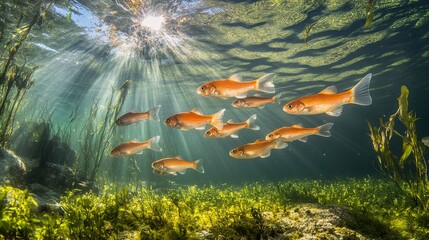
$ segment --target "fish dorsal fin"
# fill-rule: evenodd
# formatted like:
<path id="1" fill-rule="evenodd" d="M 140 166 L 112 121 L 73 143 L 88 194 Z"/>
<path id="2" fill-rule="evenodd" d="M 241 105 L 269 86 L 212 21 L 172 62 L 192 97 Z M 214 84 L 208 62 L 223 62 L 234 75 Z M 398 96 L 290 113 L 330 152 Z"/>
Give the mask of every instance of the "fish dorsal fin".
<path id="1" fill-rule="evenodd" d="M 202 114 L 198 109 L 194 108 L 189 111 L 191 112 L 199 114 Z"/>
<path id="2" fill-rule="evenodd" d="M 174 157 L 174 158 L 178 159 L 183 160 L 183 158 L 179 155 Z"/>
<path id="3" fill-rule="evenodd" d="M 296 125 L 292 125 L 291 127 L 298 128 L 303 128 L 302 124 L 294 124 Z"/>
<path id="4" fill-rule="evenodd" d="M 236 123 L 231 119 L 230 119 L 226 122 L 232 124 L 232 123 Z"/>
<path id="5" fill-rule="evenodd" d="M 323 94 L 336 94 L 337 92 L 337 88 L 334 86 L 330 86 L 326 88 L 320 92 L 318 93 Z"/>
<path id="6" fill-rule="evenodd" d="M 230 80 L 237 81 L 241 82 L 242 80 L 242 76 L 238 74 L 235 74 L 231 76 L 228 78 Z"/>
<path id="7" fill-rule="evenodd" d="M 262 142 L 264 140 L 257 139 L 254 143 Z"/>

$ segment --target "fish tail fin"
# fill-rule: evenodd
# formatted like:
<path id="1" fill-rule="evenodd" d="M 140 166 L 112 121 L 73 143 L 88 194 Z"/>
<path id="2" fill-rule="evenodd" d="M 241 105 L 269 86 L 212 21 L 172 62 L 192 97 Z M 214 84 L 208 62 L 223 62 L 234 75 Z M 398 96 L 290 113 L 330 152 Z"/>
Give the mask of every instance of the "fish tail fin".
<path id="1" fill-rule="evenodd" d="M 317 128 L 318 130 L 318 132 L 316 134 L 320 136 L 326 137 L 330 137 L 331 135 L 331 134 L 330 130 L 333 125 L 333 123 L 327 123 L 322 125 Z"/>
<path id="2" fill-rule="evenodd" d="M 281 97 L 283 93 L 280 93 L 276 95 L 273 97 L 273 103 L 280 104 L 281 104 Z"/>
<path id="3" fill-rule="evenodd" d="M 275 147 L 273 148 L 278 149 L 282 149 L 287 147 L 288 145 L 288 144 L 284 142 L 279 138 L 280 139 L 276 139 L 275 142 Z"/>
<path id="4" fill-rule="evenodd" d="M 154 121 L 159 122 L 160 120 L 159 116 L 159 112 L 161 105 L 159 105 L 153 108 L 148 111 L 149 117 L 149 119 Z"/>
<path id="5" fill-rule="evenodd" d="M 247 124 L 247 128 L 248 128 L 252 130 L 259 130 L 260 128 L 257 124 L 256 126 L 255 120 L 256 122 L 257 115 L 255 114 L 250 117 L 249 118 L 246 122 Z"/>
<path id="6" fill-rule="evenodd" d="M 223 124 L 222 119 L 224 115 L 225 109 L 223 109 L 218 112 L 212 115 L 211 125 L 215 127 L 220 130 L 222 130 L 224 123 Z"/>
<path id="7" fill-rule="evenodd" d="M 360 105 L 367 106 L 372 104 L 372 99 L 370 95 L 369 90 L 370 82 L 372 75 L 373 74 L 369 73 L 350 90 L 352 95 L 350 102 L 351 103 Z"/>
<path id="8" fill-rule="evenodd" d="M 275 86 L 273 82 L 273 78 L 277 75 L 273 73 L 269 73 L 256 80 L 256 86 L 255 90 L 264 92 L 269 93 L 274 93 L 275 91 Z"/>
<path id="9" fill-rule="evenodd" d="M 197 171 L 201 173 L 204 173 L 204 169 L 203 166 L 202 161 L 200 158 L 198 161 L 197 159 L 194 163 L 194 164 L 193 168 Z"/>
<path id="10" fill-rule="evenodd" d="M 149 142 L 149 147 L 147 148 L 154 150 L 154 151 L 158 151 L 161 152 L 162 150 L 162 148 L 158 145 L 160 138 L 160 136 L 155 136 L 157 137 L 154 137 L 148 140 Z"/>

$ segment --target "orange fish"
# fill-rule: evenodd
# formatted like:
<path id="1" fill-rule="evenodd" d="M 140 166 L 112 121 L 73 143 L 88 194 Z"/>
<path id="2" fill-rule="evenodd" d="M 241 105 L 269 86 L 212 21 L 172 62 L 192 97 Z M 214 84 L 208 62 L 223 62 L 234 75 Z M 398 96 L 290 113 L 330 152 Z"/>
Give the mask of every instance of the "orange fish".
<path id="1" fill-rule="evenodd" d="M 135 124 L 137 122 L 143 119 L 148 119 L 153 120 L 159 122 L 160 120 L 158 114 L 161 106 L 159 105 L 145 112 L 129 112 L 125 114 L 120 117 L 115 121 L 118 126 L 122 126 Z"/>
<path id="2" fill-rule="evenodd" d="M 247 128 L 253 130 L 258 130 L 261 128 L 255 124 L 255 123 L 257 116 L 258 115 L 254 114 L 247 121 L 240 123 L 235 123 L 231 120 L 230 120 L 225 124 L 224 124 L 222 129 L 220 130 L 215 127 L 213 127 L 207 131 L 205 132 L 204 136 L 207 138 L 224 138 L 228 136 L 230 136 L 233 138 L 238 138 L 237 132 L 242 129 Z"/>
<path id="3" fill-rule="evenodd" d="M 291 142 L 297 140 L 304 142 L 306 142 L 309 135 L 317 135 L 325 137 L 330 137 L 331 135 L 330 130 L 333 125 L 333 123 L 326 123 L 326 124 L 313 128 L 304 128 L 300 125 L 295 125 L 288 127 L 283 127 L 276 130 L 270 133 L 266 136 L 266 140 L 279 139 L 280 139 L 287 142 Z"/>
<path id="4" fill-rule="evenodd" d="M 203 115 L 197 110 L 194 109 L 188 112 L 179 113 L 171 116 L 164 121 L 167 126 L 175 128 L 186 131 L 190 129 L 204 130 L 206 124 L 210 124 L 215 127 L 219 129 L 223 129 L 223 124 L 222 119 L 224 114 L 225 108 L 216 113 L 212 115 Z"/>
<path id="5" fill-rule="evenodd" d="M 269 157 L 272 149 L 281 149 L 286 148 L 288 144 L 284 142 L 279 139 L 276 139 L 272 140 L 257 140 L 253 143 L 246 144 L 233 149 L 229 153 L 229 155 L 235 158 L 240 159 L 247 159 L 254 158 L 258 157 L 265 158 Z"/>
<path id="6" fill-rule="evenodd" d="M 152 167 L 156 173 L 161 174 L 168 174 L 177 175 L 177 171 L 181 174 L 185 173 L 187 169 L 191 168 L 201 173 L 204 173 L 204 169 L 201 160 L 197 160 L 193 162 L 183 160 L 180 156 L 177 156 L 173 158 L 165 158 L 157 160 L 152 163 Z"/>
<path id="7" fill-rule="evenodd" d="M 253 90 L 262 92 L 271 93 L 275 93 L 275 87 L 273 82 L 273 78 L 277 75 L 270 73 L 256 80 L 246 82 L 242 82 L 241 76 L 237 74 L 233 75 L 227 79 L 210 81 L 201 86 L 197 89 L 197 93 L 203 96 L 208 96 L 220 98 L 225 99 L 233 97 L 238 98 L 244 98 L 247 96 L 248 92 Z"/>
<path id="8" fill-rule="evenodd" d="M 120 156 L 128 156 L 136 153 L 139 154 L 145 149 L 151 149 L 155 151 L 162 151 L 161 147 L 158 144 L 160 137 L 161 136 L 156 136 L 144 142 L 131 141 L 129 142 L 123 143 L 115 147 L 114 149 L 110 151 L 110 155 L 115 157 Z"/>
<path id="9" fill-rule="evenodd" d="M 253 96 L 244 98 L 245 99 L 238 99 L 234 101 L 233 100 L 232 106 L 238 108 L 263 108 L 265 104 L 271 103 L 275 103 L 280 104 L 281 102 L 280 98 L 282 94 L 283 93 L 280 93 L 275 96 L 271 97 L 261 97 L 257 94 Z"/>
<path id="10" fill-rule="evenodd" d="M 284 105 L 283 110 L 289 114 L 300 115 L 313 115 L 325 113 L 331 116 L 339 117 L 341 114 L 344 104 L 356 104 L 366 106 L 371 105 L 372 101 L 369 91 L 369 87 L 372 74 L 368 74 L 359 82 L 355 86 L 349 90 L 338 94 L 335 86 L 331 86 L 316 94 L 299 98 Z"/>

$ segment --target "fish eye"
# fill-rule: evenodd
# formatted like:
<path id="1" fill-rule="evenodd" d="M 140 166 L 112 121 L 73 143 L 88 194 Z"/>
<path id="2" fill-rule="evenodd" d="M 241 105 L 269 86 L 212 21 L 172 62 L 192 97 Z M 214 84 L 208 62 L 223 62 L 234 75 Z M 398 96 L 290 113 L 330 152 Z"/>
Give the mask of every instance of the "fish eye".
<path id="1" fill-rule="evenodd" d="M 233 150 L 233 153 L 236 154 L 237 152 L 237 150 Z"/>
<path id="2" fill-rule="evenodd" d="M 291 104 L 287 106 L 290 108 L 293 108 L 293 105 Z"/>
<path id="3" fill-rule="evenodd" d="M 272 138 L 273 136 L 273 134 L 269 134 L 269 137 Z"/>
<path id="4" fill-rule="evenodd" d="M 169 123 L 170 123 L 170 119 L 167 119 L 166 122 Z"/>
<path id="5" fill-rule="evenodd" d="M 202 86 L 201 89 L 202 90 L 204 91 L 206 88 L 205 86 Z"/>

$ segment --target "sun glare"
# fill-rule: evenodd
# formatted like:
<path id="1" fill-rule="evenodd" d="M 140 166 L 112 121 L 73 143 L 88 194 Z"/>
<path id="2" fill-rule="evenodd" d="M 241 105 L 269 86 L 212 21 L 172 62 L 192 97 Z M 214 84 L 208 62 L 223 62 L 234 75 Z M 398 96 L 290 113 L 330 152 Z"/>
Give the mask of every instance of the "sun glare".
<path id="1" fill-rule="evenodd" d="M 141 23 L 141 25 L 148 28 L 153 31 L 158 31 L 162 29 L 163 24 L 165 20 L 163 16 L 162 15 L 160 16 L 149 16 L 145 17 Z"/>

